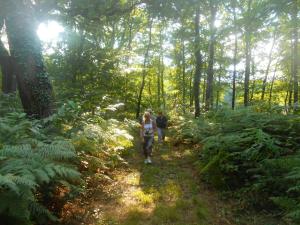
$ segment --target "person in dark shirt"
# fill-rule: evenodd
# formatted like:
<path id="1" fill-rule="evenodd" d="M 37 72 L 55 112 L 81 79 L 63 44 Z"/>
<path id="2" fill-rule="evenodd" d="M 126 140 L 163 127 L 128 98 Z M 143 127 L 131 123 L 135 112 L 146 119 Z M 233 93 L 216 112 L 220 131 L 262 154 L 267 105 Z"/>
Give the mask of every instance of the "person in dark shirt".
<path id="1" fill-rule="evenodd" d="M 165 115 L 164 116 L 162 111 L 161 111 L 157 113 L 159 114 L 158 115 L 156 119 L 156 123 L 158 136 L 158 142 L 161 143 L 165 140 L 165 130 L 167 126 L 167 119 Z"/>

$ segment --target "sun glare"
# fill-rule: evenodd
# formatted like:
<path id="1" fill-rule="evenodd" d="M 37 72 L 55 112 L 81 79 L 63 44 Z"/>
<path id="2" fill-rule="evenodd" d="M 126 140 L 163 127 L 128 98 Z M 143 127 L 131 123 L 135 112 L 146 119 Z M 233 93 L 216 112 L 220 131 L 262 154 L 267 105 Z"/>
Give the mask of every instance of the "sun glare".
<path id="1" fill-rule="evenodd" d="M 40 24 L 38 28 L 37 33 L 39 37 L 41 40 L 42 41 L 46 43 L 57 42 L 57 41 L 59 38 L 60 33 L 64 32 L 64 29 L 58 22 L 54 21 L 48 21 L 50 22 L 42 23 Z"/>

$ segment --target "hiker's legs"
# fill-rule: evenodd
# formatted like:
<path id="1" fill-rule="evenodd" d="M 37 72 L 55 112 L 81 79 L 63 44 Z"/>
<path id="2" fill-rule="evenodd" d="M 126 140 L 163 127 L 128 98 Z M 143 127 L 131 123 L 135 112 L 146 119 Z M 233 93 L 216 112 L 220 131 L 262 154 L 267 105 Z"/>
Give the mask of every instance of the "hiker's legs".
<path id="1" fill-rule="evenodd" d="M 144 145 L 143 143 L 144 154 L 146 158 L 150 157 L 152 152 L 153 138 L 154 137 L 149 136 L 151 137 L 144 137 Z"/>
<path id="2" fill-rule="evenodd" d="M 162 142 L 163 138 L 163 129 L 161 128 L 157 128 L 158 138 L 158 142 Z"/>
<path id="3" fill-rule="evenodd" d="M 162 135 L 162 141 L 166 140 L 165 139 L 165 128 L 163 128 L 161 129 Z"/>
<path id="4" fill-rule="evenodd" d="M 147 158 L 147 150 L 148 138 L 146 137 L 144 137 L 143 148 L 143 152 L 145 157 Z"/>

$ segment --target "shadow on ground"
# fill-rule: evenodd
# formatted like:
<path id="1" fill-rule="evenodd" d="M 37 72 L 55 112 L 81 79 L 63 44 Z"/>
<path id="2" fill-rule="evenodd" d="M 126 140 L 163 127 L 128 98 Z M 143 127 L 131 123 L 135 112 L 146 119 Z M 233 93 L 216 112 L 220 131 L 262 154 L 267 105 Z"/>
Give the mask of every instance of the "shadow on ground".
<path id="1" fill-rule="evenodd" d="M 130 153 L 127 157 L 130 169 L 123 177 L 119 176 L 119 185 L 124 191 L 115 200 L 115 207 L 105 213 L 98 225 L 115 225 L 119 224 L 126 225 L 169 225 L 197 225 L 216 224 L 211 220 L 213 212 L 208 209 L 207 204 L 210 204 L 202 195 L 197 182 L 198 179 L 192 169 L 192 165 L 195 160 L 194 155 L 191 150 L 173 146 L 169 139 L 163 144 L 156 144 L 153 153 L 153 164 L 149 165 L 145 165 L 140 145 L 137 140 L 135 150 Z M 230 223 L 223 221 L 224 225 Z"/>

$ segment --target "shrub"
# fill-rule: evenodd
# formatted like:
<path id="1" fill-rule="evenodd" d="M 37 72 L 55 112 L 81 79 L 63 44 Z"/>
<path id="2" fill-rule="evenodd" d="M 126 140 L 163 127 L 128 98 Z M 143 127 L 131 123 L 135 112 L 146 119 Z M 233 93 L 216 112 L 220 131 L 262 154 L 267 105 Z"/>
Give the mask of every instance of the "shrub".
<path id="1" fill-rule="evenodd" d="M 189 139 L 193 142 L 201 142 L 203 146 L 200 152 L 198 166 L 201 177 L 211 184 L 223 190 L 234 191 L 235 195 L 252 204 L 259 208 L 277 209 L 281 209 L 286 218 L 291 218 L 295 221 L 300 222 L 300 141 L 299 135 L 300 131 L 300 117 L 296 115 L 282 115 L 282 110 L 276 109 L 265 112 L 262 107 L 255 107 L 248 109 L 242 109 L 234 111 L 228 110 L 222 110 L 208 113 L 196 120 L 187 119 L 180 124 L 181 131 L 180 138 Z"/>

